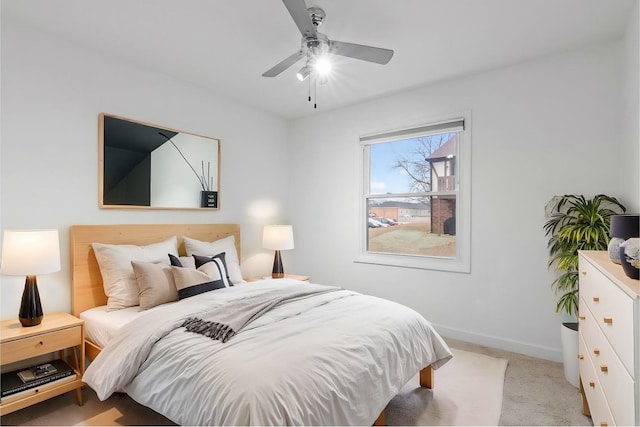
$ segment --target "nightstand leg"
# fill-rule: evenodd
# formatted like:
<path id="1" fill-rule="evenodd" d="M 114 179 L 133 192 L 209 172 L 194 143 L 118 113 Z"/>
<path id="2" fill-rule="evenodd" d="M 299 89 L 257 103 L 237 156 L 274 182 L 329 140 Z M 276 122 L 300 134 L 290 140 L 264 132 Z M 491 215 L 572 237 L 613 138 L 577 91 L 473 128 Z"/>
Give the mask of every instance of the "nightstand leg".
<path id="1" fill-rule="evenodd" d="M 82 387 L 80 387 L 76 389 L 76 394 L 78 405 L 79 406 L 83 406 L 83 402 Z"/>
<path id="2" fill-rule="evenodd" d="M 79 350 L 77 347 L 73 347 L 71 350 L 74 361 L 75 366 L 78 371 L 79 372 L 83 373 L 84 367 L 85 366 L 81 366 L 78 356 L 78 352 Z M 82 387 L 80 387 L 76 389 L 76 393 L 77 401 L 79 406 L 83 406 L 83 402 Z M 81 347 L 80 349 L 82 352 Z"/>
<path id="3" fill-rule="evenodd" d="M 73 359 L 74 359 L 75 368 L 79 371 L 81 371 L 81 367 L 79 361 L 77 351 L 78 353 L 78 349 L 75 346 L 72 350 Z"/>

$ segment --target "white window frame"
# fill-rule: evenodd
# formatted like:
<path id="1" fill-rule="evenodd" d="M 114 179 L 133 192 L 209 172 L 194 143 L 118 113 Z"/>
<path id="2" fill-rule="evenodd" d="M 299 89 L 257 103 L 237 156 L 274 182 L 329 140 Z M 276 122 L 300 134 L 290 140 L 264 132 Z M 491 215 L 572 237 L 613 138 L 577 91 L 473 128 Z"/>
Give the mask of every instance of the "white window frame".
<path id="1" fill-rule="evenodd" d="M 465 273 L 470 273 L 471 267 L 470 255 L 471 251 L 471 111 L 467 111 L 440 117 L 436 120 L 428 120 L 418 125 L 409 125 L 390 130 L 384 130 L 366 133 L 361 135 L 358 142 L 359 174 L 357 220 L 358 238 L 357 251 L 354 262 L 381 265 Z M 405 254 L 392 254 L 368 252 L 367 247 L 368 226 L 367 221 L 368 214 L 367 203 L 368 191 L 370 177 L 369 172 L 369 160 L 365 155 L 369 153 L 366 147 L 372 144 L 443 133 L 442 130 L 437 129 L 429 133 L 425 129 L 437 127 L 441 124 L 451 123 L 460 119 L 464 120 L 464 130 L 458 133 L 456 183 L 458 190 L 456 205 L 456 258 L 450 258 Z"/>

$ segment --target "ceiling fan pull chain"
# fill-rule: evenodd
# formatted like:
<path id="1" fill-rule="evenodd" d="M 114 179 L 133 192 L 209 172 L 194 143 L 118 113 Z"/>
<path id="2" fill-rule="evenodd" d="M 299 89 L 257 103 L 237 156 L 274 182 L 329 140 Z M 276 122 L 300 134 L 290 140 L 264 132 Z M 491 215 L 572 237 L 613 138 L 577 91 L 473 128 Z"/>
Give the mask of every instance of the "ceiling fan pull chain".
<path id="1" fill-rule="evenodd" d="M 317 78 L 314 78 L 314 109 L 317 109 L 317 81 L 316 83 Z"/>

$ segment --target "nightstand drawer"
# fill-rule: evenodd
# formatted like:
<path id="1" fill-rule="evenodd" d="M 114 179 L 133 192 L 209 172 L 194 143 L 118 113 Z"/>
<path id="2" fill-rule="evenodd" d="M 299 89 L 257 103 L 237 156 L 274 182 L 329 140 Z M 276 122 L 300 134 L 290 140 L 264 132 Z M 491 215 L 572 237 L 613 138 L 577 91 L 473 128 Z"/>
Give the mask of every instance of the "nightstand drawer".
<path id="1" fill-rule="evenodd" d="M 81 326 L 76 326 L 71 328 L 41 334 L 2 343 L 0 356 L 3 364 L 10 363 L 60 350 L 79 345 L 82 343 L 82 333 Z"/>
<path id="2" fill-rule="evenodd" d="M 605 279 L 603 275 L 590 263 L 580 257 L 580 294 L 592 315 L 595 322 L 602 331 L 618 355 L 628 371 L 634 373 L 634 342 L 633 333 L 634 317 L 633 300 L 610 281 Z M 586 313 L 582 310 L 581 315 Z"/>

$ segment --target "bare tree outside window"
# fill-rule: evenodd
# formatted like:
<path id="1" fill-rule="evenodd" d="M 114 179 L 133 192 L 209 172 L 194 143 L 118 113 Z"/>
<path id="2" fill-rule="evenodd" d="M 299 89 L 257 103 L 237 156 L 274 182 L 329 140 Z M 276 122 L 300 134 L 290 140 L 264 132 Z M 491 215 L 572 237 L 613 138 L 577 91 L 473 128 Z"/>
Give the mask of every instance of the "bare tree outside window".
<path id="1" fill-rule="evenodd" d="M 431 164 L 427 159 L 452 137 L 452 134 L 440 134 L 436 135 L 426 136 L 415 138 L 415 144 L 409 155 L 398 155 L 394 168 L 403 170 L 410 177 L 409 192 L 432 192 L 431 175 L 432 177 Z"/>

